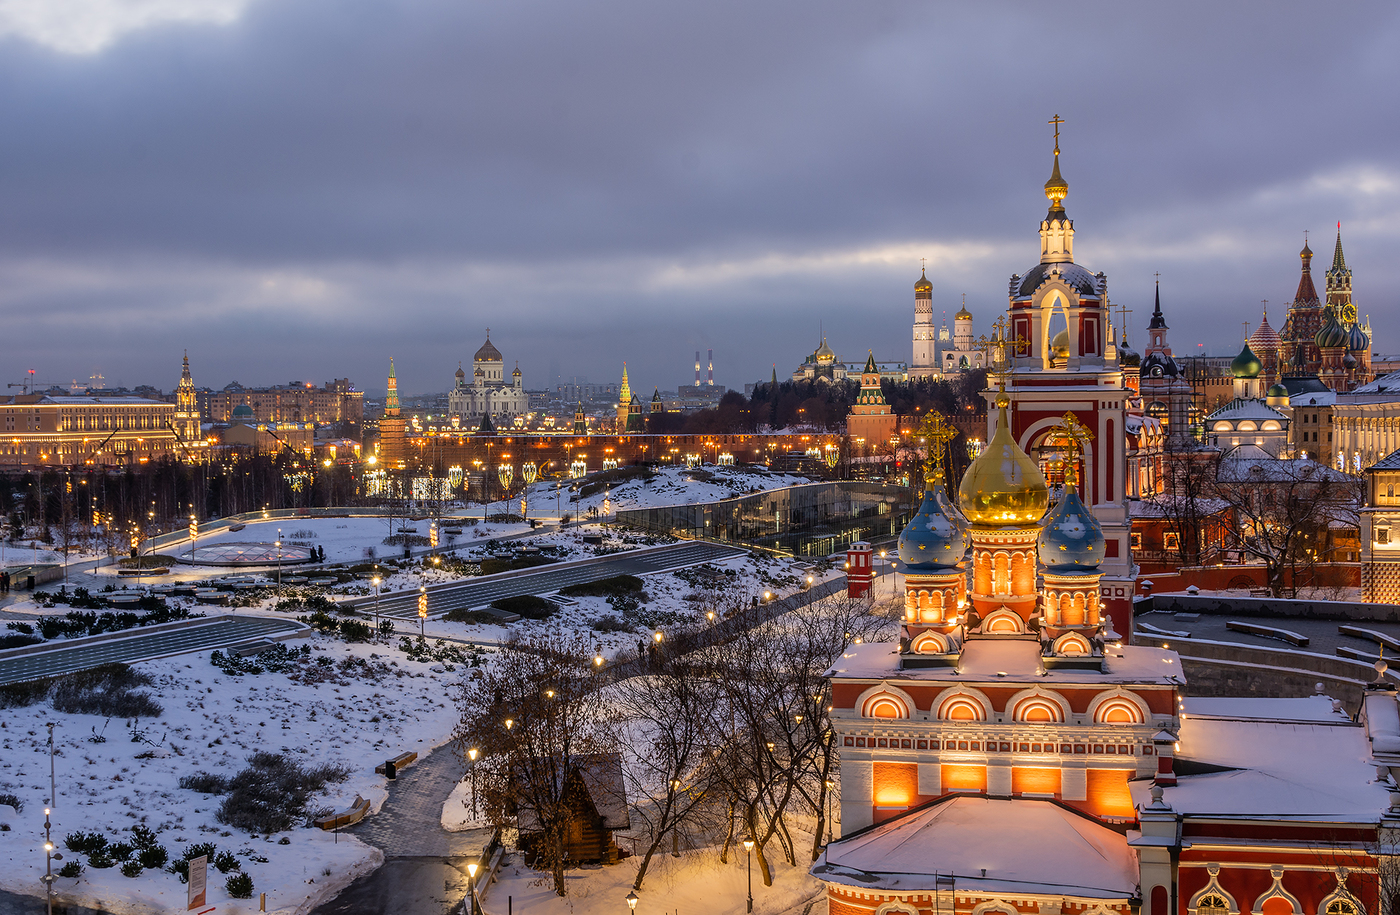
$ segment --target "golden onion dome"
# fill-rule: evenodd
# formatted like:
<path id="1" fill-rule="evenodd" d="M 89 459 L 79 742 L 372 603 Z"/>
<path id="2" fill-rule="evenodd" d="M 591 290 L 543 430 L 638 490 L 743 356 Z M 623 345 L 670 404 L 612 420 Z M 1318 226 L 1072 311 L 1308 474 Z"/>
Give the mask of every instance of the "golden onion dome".
<path id="1" fill-rule="evenodd" d="M 1051 356 L 1053 360 L 1064 360 L 1068 358 L 1069 354 L 1069 338 L 1068 329 L 1066 328 L 1057 333 L 1053 339 L 1051 345 Z"/>
<path id="2" fill-rule="evenodd" d="M 1058 162 L 1059 153 L 1058 145 L 1055 152 L 1052 175 L 1046 183 L 1044 188 L 1045 194 L 1053 209 L 1061 209 L 1063 200 L 1067 195 L 1068 185 L 1061 175 Z"/>
<path id="3" fill-rule="evenodd" d="M 1035 523 L 1044 515 L 1049 501 L 1048 486 L 1036 463 L 1017 445 L 1010 433 L 1007 411 L 1010 401 L 1002 392 L 996 400 L 999 412 L 996 431 L 981 454 L 975 459 L 963 477 L 959 489 L 959 505 L 964 516 L 973 524 L 987 526 L 1017 526 Z"/>

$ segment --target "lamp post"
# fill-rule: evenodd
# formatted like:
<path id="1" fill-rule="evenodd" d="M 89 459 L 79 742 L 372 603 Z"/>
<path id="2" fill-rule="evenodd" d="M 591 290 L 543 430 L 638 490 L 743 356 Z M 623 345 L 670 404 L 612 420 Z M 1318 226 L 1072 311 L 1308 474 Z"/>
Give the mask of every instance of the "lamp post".
<path id="1" fill-rule="evenodd" d="M 832 840 L 832 818 L 831 814 L 832 798 L 832 793 L 834 786 L 834 782 L 828 778 L 825 782 L 827 806 L 827 815 L 826 819 L 827 827 L 827 844 L 829 845 Z"/>
<path id="2" fill-rule="evenodd" d="M 477 904 L 475 876 L 479 866 L 478 862 L 472 861 L 466 864 L 469 877 L 469 893 L 471 901 L 470 915 L 476 915 L 479 911 Z"/>
<path id="3" fill-rule="evenodd" d="M 279 599 L 282 597 L 282 531 L 278 527 L 277 534 L 277 539 L 275 543 L 277 550 L 277 559 L 278 563 L 277 570 L 277 587 Z"/>
<path id="4" fill-rule="evenodd" d="M 420 621 L 420 638 L 425 638 L 425 623 L 428 613 L 428 597 L 425 585 L 420 587 L 420 591 L 418 601 L 418 614 Z"/>
<path id="5" fill-rule="evenodd" d="M 743 845 L 746 852 L 748 890 L 747 903 L 747 912 L 752 914 L 753 908 L 752 885 L 752 853 L 755 843 L 751 835 L 743 840 Z"/>
<path id="6" fill-rule="evenodd" d="M 379 640 L 380 628 L 379 605 L 380 596 L 381 578 L 376 574 L 372 579 L 372 584 L 375 590 L 375 629 L 374 638 L 376 642 Z"/>
<path id="7" fill-rule="evenodd" d="M 473 747 L 467 750 L 468 757 L 471 764 L 470 768 L 472 793 L 472 808 L 473 820 L 477 815 L 477 807 L 475 765 L 480 753 L 479 748 Z"/>
<path id="8" fill-rule="evenodd" d="M 628 894 L 625 898 L 629 911 L 630 912 L 634 912 L 639 899 L 634 891 L 629 890 Z"/>

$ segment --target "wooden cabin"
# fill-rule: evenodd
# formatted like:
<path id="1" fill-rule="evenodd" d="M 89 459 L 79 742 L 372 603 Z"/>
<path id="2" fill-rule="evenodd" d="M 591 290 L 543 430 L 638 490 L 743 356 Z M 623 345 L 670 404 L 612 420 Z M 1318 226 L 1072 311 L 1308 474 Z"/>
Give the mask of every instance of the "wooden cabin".
<path id="1" fill-rule="evenodd" d="M 613 838 L 614 831 L 630 828 L 630 819 L 624 787 L 621 756 L 615 752 L 574 756 L 565 777 L 564 797 L 570 810 L 565 829 L 565 855 L 568 864 L 615 864 L 623 854 Z M 544 839 L 539 820 L 533 809 L 522 800 L 516 811 L 520 847 L 528 865 L 533 866 L 540 857 L 540 846 Z"/>

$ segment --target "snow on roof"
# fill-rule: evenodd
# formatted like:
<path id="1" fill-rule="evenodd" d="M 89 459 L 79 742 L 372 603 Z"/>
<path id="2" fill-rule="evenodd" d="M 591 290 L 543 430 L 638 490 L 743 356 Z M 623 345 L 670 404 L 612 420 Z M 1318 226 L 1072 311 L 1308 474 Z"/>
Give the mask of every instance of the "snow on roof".
<path id="1" fill-rule="evenodd" d="M 1217 480 L 1227 482 L 1258 482 L 1272 480 L 1287 482 L 1312 482 L 1321 483 L 1329 479 L 1338 482 L 1345 482 L 1350 479 L 1346 474 L 1307 458 L 1286 459 L 1269 456 L 1266 452 L 1261 456 L 1244 449 L 1257 447 L 1242 445 L 1227 453 L 1220 462 L 1217 473 Z"/>
<path id="2" fill-rule="evenodd" d="M 1322 694 L 1304 698 L 1212 698 L 1190 697 L 1184 700 L 1186 714 L 1197 717 L 1282 721 L 1302 723 L 1351 723 L 1345 713 L 1334 708 L 1331 698 Z"/>
<path id="3" fill-rule="evenodd" d="M 1326 391 L 1328 392 L 1307 392 L 1292 396 L 1290 400 L 1290 406 L 1294 407 L 1303 406 L 1329 406 L 1335 404 L 1337 400 L 1336 392 Z"/>
<path id="4" fill-rule="evenodd" d="M 1160 503 L 1151 499 L 1129 500 L 1129 518 L 1160 518 L 1167 517 L 1172 506 L 1168 503 Z M 1229 503 L 1219 499 L 1197 498 L 1196 503 L 1196 509 L 1202 517 L 1215 514 L 1229 509 Z M 1170 499 L 1170 495 L 1164 495 L 1163 498 Z"/>
<path id="5" fill-rule="evenodd" d="M 1273 419 L 1286 422 L 1289 417 L 1274 408 L 1269 406 L 1263 400 L 1243 399 L 1236 399 L 1230 403 L 1218 409 L 1207 416 L 1207 421 L 1254 419 L 1262 420 Z"/>
<path id="6" fill-rule="evenodd" d="M 1352 395 L 1379 394 L 1400 394 L 1400 370 L 1380 377 L 1365 385 L 1360 386 L 1352 391 Z"/>
<path id="7" fill-rule="evenodd" d="M 1041 675 L 1040 642 L 1030 639 L 990 638 L 974 637 L 965 642 L 956 667 L 943 667 L 899 669 L 899 647 L 893 643 L 869 643 L 851 646 L 826 673 L 828 677 L 877 680 L 896 678 L 913 680 L 962 682 L 997 681 L 1003 673 L 1008 680 L 1034 675 L 1036 683 L 1154 683 L 1167 685 L 1185 683 L 1179 656 L 1174 651 L 1140 646 L 1107 649 L 1103 672 L 1096 669 L 1048 669 Z"/>
<path id="8" fill-rule="evenodd" d="M 1374 464 L 1368 469 L 1389 470 L 1395 470 L 1400 469 L 1400 449 L 1391 453 Z"/>
<path id="9" fill-rule="evenodd" d="M 859 888 L 896 889 L 902 891 L 932 891 L 939 888 L 938 877 L 954 877 L 958 891 L 997 895 L 1022 893 L 1118 899 L 1130 895 L 1138 881 L 1137 859 L 1124 836 L 1051 801 L 955 796 L 832 843 L 810 872 L 822 880 Z"/>
<path id="10" fill-rule="evenodd" d="M 1389 805 L 1389 791 L 1377 782 L 1365 728 L 1331 711 L 1331 701 L 1322 696 L 1305 699 L 1188 699 L 1181 721 L 1177 759 L 1226 767 L 1230 771 L 1178 776 L 1178 785 L 1165 788 L 1165 799 L 1177 812 L 1185 815 L 1308 819 L 1325 818 L 1348 822 L 1374 822 Z M 1131 783 L 1135 803 L 1147 803 L 1148 782 Z"/>
<path id="11" fill-rule="evenodd" d="M 1400 757 L 1400 707 L 1397 703 L 1395 695 L 1387 691 L 1369 692 L 1364 698 L 1361 715 L 1371 742 L 1373 756 L 1390 758 Z"/>

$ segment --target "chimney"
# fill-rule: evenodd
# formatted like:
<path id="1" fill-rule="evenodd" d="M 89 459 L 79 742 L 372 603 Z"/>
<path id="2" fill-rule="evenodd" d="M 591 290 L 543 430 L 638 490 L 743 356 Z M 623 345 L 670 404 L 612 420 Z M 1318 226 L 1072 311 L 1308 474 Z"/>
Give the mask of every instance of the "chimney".
<path id="1" fill-rule="evenodd" d="M 695 379 L 694 383 L 697 388 L 701 385 L 701 374 L 700 352 L 696 350 L 695 357 Z"/>
<path id="2" fill-rule="evenodd" d="M 713 350 L 711 349 L 707 351 L 708 362 L 707 383 L 710 387 L 714 385 L 713 376 Z"/>

